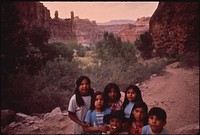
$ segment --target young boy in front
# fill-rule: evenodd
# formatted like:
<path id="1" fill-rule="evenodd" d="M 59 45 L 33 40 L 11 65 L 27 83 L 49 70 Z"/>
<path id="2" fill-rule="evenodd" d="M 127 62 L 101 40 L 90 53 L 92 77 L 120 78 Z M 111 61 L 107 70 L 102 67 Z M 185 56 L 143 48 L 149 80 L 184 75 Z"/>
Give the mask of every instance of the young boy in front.
<path id="1" fill-rule="evenodd" d="M 108 128 L 107 133 L 101 133 L 104 134 L 113 134 L 117 135 L 122 134 L 129 134 L 128 132 L 124 131 L 123 126 L 123 124 L 125 119 L 124 115 L 125 116 L 124 112 L 121 110 L 114 110 L 109 114 L 104 116 L 104 123 L 109 125 L 107 125 Z"/>
<path id="2" fill-rule="evenodd" d="M 169 134 L 167 130 L 163 127 L 165 126 L 167 122 L 166 120 L 167 116 L 165 110 L 161 109 L 163 108 L 158 107 L 154 107 L 152 108 L 151 108 L 148 114 L 148 123 L 149 125 L 144 126 L 142 129 L 142 134 L 148 135 L 155 134 Z"/>

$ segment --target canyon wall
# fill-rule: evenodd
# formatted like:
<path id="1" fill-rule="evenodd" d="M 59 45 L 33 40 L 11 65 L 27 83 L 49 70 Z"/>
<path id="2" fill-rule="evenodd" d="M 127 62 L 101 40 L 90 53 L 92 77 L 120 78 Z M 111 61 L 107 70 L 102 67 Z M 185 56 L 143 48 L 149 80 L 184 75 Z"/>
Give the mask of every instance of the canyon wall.
<path id="1" fill-rule="evenodd" d="M 153 44 L 155 48 L 155 52 L 160 55 L 177 55 L 196 52 L 199 52 L 199 4 L 196 2 L 160 2 L 156 10 L 152 16 L 150 20 L 150 26 L 149 30 L 152 36 L 153 40 Z"/>
<path id="2" fill-rule="evenodd" d="M 15 2 L 17 7 L 18 7 L 19 13 L 20 18 L 27 27 L 30 27 L 34 25 L 41 25 L 49 29 L 50 31 L 50 36 L 49 43 L 57 42 L 61 42 L 66 43 L 69 41 L 75 41 L 80 44 L 91 44 L 100 40 L 103 39 L 103 33 L 106 31 L 114 33 L 117 36 L 121 37 L 122 41 L 128 41 L 134 42 L 139 35 L 146 31 L 148 31 L 149 25 L 149 18 L 140 18 L 133 24 L 126 24 L 104 25 L 97 25 L 95 21 L 91 21 L 88 19 L 81 19 L 77 16 L 74 16 L 74 12 L 73 11 L 70 13 L 71 17 L 69 18 L 63 19 L 59 18 L 59 14 L 56 10 L 53 18 L 50 17 L 50 11 L 40 2 Z"/>

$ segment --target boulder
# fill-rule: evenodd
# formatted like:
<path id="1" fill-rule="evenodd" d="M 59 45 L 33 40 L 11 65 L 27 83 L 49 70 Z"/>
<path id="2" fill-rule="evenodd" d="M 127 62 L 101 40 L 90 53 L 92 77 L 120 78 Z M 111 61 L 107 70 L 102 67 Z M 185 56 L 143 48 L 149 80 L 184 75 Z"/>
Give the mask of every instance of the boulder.
<path id="1" fill-rule="evenodd" d="M 199 123 L 195 123 L 195 124 L 188 125 L 184 127 L 182 127 L 178 129 L 177 129 L 173 132 L 176 134 L 199 134 Z"/>

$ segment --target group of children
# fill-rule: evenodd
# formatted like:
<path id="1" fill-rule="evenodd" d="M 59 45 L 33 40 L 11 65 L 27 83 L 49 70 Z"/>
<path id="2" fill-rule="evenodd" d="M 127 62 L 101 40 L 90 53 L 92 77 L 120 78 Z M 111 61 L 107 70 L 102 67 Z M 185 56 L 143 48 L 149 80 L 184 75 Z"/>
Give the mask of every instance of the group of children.
<path id="1" fill-rule="evenodd" d="M 76 83 L 76 87 L 74 93 L 69 102 L 68 111 L 70 119 L 74 122 L 74 134 L 85 134 L 89 133 L 94 134 L 151 134 L 169 134 L 167 130 L 163 127 L 166 125 L 166 120 L 167 116 L 165 110 L 159 107 L 152 107 L 148 112 L 148 107 L 144 101 L 143 101 L 140 89 L 137 86 L 133 85 L 128 86 L 125 92 L 124 102 L 120 100 L 121 94 L 118 85 L 114 83 L 110 83 L 106 85 L 103 92 L 99 91 L 94 92 L 94 91 L 91 87 L 91 83 L 90 79 L 86 76 L 82 76 L 77 79 Z"/>

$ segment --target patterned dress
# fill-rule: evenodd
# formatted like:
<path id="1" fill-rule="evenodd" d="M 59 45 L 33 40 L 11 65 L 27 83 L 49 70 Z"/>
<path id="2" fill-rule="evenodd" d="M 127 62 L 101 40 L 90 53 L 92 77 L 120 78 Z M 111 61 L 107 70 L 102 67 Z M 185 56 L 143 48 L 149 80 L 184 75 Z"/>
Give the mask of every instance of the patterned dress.
<path id="1" fill-rule="evenodd" d="M 122 108 L 121 109 L 122 105 L 122 101 L 121 100 L 117 100 L 119 101 L 112 103 L 108 103 L 108 107 L 112 110 L 121 110 Z"/>

